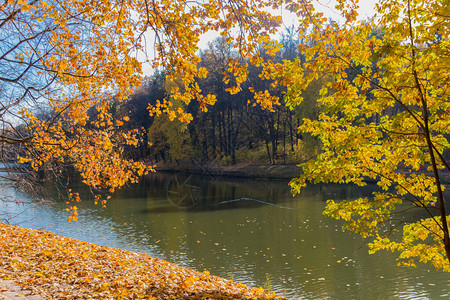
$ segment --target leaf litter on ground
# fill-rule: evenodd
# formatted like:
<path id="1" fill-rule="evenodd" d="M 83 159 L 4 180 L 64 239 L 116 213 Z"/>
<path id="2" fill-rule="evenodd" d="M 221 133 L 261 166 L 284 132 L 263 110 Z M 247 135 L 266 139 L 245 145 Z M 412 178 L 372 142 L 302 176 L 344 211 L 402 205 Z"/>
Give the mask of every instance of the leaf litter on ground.
<path id="1" fill-rule="evenodd" d="M 136 253 L 121 249 L 112 248 L 57 235 L 47 231 L 36 230 L 0 223 L 0 278 L 11 281 L 47 299 L 286 299 L 275 294 L 265 292 L 263 288 L 254 288 L 204 272 L 194 271 L 142 253 Z"/>

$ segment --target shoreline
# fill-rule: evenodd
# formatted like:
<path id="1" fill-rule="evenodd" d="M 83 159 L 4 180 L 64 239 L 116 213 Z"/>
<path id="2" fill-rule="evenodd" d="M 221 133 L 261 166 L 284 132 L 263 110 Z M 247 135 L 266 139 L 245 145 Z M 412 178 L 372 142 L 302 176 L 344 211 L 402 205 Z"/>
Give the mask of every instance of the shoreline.
<path id="1" fill-rule="evenodd" d="M 146 254 L 102 246 L 65 237 L 46 231 L 32 229 L 0 223 L 0 279 L 10 283 L 30 292 L 30 296 L 39 295 L 45 299 L 195 299 L 287 299 L 272 293 L 265 292 L 263 288 L 253 288 L 237 282 L 212 275 L 208 271 L 200 272 L 185 268 L 158 258 L 154 258 Z"/>
<path id="2" fill-rule="evenodd" d="M 203 176 L 220 177 L 240 178 L 259 179 L 282 180 L 290 180 L 296 177 L 301 173 L 301 169 L 295 164 L 279 164 L 275 165 L 259 164 L 239 164 L 227 166 L 223 166 L 215 164 L 210 164 L 207 163 L 203 164 L 199 164 L 195 166 L 192 164 L 158 164 L 155 169 L 157 172 L 170 173 L 183 173 Z"/>
<path id="3" fill-rule="evenodd" d="M 155 169 L 157 172 L 170 173 L 180 173 L 216 177 L 242 178 L 271 180 L 291 180 L 298 177 L 302 171 L 298 164 L 278 164 L 274 165 L 262 164 L 239 164 L 227 166 L 220 166 L 220 165 L 204 163 L 199 166 L 195 166 L 192 164 L 170 164 L 158 164 Z M 441 172 L 440 177 L 442 185 L 450 185 L 450 172 Z M 366 183 L 376 184 L 378 180 L 368 179 L 364 179 Z M 421 174 L 421 172 L 411 172 L 414 174 Z"/>

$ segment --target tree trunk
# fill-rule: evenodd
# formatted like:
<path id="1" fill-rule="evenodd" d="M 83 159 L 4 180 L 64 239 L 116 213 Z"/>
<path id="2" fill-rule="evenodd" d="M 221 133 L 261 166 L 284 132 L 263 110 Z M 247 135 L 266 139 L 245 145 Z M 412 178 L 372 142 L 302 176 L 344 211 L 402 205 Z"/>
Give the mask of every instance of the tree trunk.
<path id="1" fill-rule="evenodd" d="M 286 124 L 287 120 L 286 117 L 283 123 L 283 163 L 286 164 Z"/>
<path id="2" fill-rule="evenodd" d="M 215 124 L 215 114 L 212 114 L 211 117 L 211 138 L 212 158 L 213 160 L 216 156 L 216 134 L 215 129 L 216 131 Z"/>
<path id="3" fill-rule="evenodd" d="M 291 152 L 294 152 L 294 138 L 293 133 L 292 118 L 292 114 L 290 110 L 288 108 L 289 118 L 289 124 L 290 136 Z"/>

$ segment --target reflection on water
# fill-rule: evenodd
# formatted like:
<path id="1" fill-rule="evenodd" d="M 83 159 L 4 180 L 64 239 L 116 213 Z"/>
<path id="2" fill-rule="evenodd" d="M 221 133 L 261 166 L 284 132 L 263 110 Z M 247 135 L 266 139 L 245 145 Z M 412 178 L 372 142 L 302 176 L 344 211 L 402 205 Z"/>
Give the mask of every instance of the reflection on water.
<path id="1" fill-rule="evenodd" d="M 395 266 L 395 258 L 389 253 L 369 255 L 362 239 L 340 231 L 339 222 L 323 217 L 322 213 L 327 199 L 350 199 L 370 194 L 376 187 L 357 188 L 350 186 L 328 185 L 316 185 L 305 190 L 300 196 L 292 197 L 286 181 L 261 181 L 220 179 L 157 173 L 146 177 L 141 183 L 118 191 L 104 209 L 94 206 L 92 201 L 82 201 L 79 206 L 79 222 L 66 223 L 67 216 L 64 201 L 59 201 L 53 206 L 40 207 L 27 204 L 20 207 L 12 205 L 2 208 L 12 212 L 19 209 L 26 210 L 15 220 L 25 226 L 48 230 L 64 235 L 109 246 L 147 253 L 196 270 L 208 270 L 213 274 L 255 286 L 261 286 L 292 298 L 321 299 L 325 298 L 344 299 L 436 298 L 449 296 L 449 275 L 421 266 L 418 270 Z M 89 192 L 76 184 L 72 188 L 80 191 L 81 197 L 90 198 Z M 13 190 L 7 190 L 16 197 L 24 197 Z"/>

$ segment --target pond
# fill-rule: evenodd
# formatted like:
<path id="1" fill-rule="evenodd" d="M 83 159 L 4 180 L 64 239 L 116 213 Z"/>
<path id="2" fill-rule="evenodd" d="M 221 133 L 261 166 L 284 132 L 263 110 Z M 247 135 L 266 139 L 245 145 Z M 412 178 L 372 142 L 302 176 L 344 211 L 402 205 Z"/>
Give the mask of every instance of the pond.
<path id="1" fill-rule="evenodd" d="M 54 205 L 44 206 L 33 204 L 26 196 L 14 190 L 3 182 L 0 195 L 27 200 L 25 204 L 0 203 L 0 211 L 14 217 L 13 221 L 21 226 L 47 230 L 66 236 L 103 245 L 145 253 L 200 271 L 207 270 L 214 274 L 256 287 L 260 286 L 289 298 L 320 299 L 432 299 L 450 296 L 450 276 L 421 264 L 418 269 L 396 266 L 395 255 L 386 252 L 369 255 L 364 240 L 341 230 L 339 221 L 324 217 L 322 213 L 327 199 L 352 199 L 364 195 L 369 195 L 377 187 L 369 185 L 363 188 L 346 185 L 314 185 L 304 190 L 301 195 L 292 198 L 287 181 L 272 181 L 218 178 L 213 176 L 197 177 L 185 175 L 156 173 L 143 178 L 141 182 L 118 191 L 103 209 L 89 201 L 79 202 L 79 221 L 67 223 L 66 205 L 52 186 L 46 187 L 53 199 L 58 199 Z M 88 190 L 75 182 L 71 189 L 79 191 L 82 198 L 91 198 Z"/>

